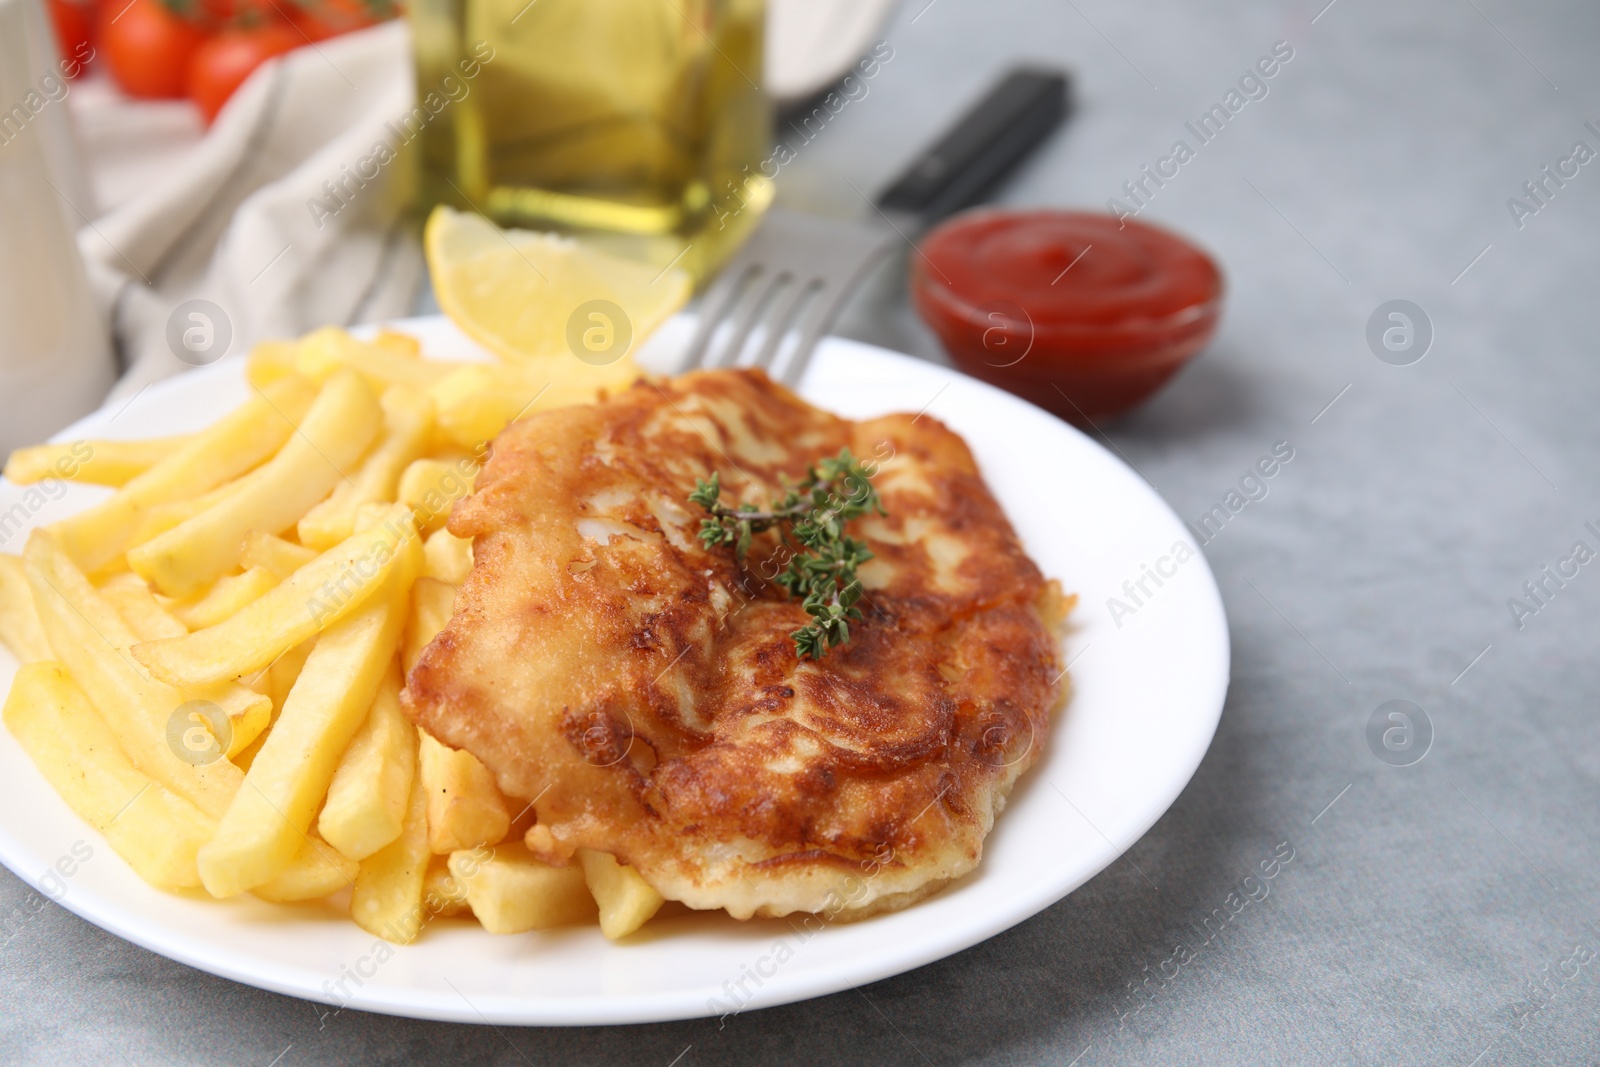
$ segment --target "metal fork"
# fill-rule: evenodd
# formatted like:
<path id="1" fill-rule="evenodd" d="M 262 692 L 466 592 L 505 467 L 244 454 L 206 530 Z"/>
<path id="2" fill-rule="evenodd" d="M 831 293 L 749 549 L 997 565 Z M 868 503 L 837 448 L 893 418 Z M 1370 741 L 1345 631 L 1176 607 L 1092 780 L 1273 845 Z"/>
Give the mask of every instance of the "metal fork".
<path id="1" fill-rule="evenodd" d="M 709 288 L 700 304 L 698 324 L 680 369 L 758 366 L 791 387 L 798 384 L 821 337 L 837 318 L 840 309 L 873 268 L 901 242 L 910 242 L 937 219 L 976 202 L 1062 122 L 1068 111 L 1068 78 L 1060 72 L 1014 69 L 913 163 L 879 198 L 866 221 L 845 221 L 772 208 L 760 227 Z"/>
<path id="2" fill-rule="evenodd" d="M 699 322 L 688 351 L 685 369 L 743 365 L 771 370 L 781 350 L 786 350 L 781 372 L 772 376 L 792 386 L 798 383 L 818 340 L 835 319 L 846 298 L 872 268 L 892 249 L 898 235 L 887 226 L 871 226 L 772 209 L 755 234 L 708 290 L 701 306 Z M 797 329 L 798 337 L 789 347 L 783 343 Z M 754 356 L 742 358 L 754 338 Z"/>

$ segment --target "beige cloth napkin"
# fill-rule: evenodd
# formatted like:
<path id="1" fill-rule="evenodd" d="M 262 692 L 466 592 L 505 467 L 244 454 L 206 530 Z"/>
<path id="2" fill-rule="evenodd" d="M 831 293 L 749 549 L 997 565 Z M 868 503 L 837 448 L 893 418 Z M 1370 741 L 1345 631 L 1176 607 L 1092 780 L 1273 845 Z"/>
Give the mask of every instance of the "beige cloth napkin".
<path id="1" fill-rule="evenodd" d="M 98 200 L 108 209 L 78 234 L 92 287 L 106 311 L 126 371 L 111 398 L 131 397 L 154 381 L 224 354 L 216 351 L 180 359 L 169 342 L 169 321 L 184 302 L 203 298 L 221 309 L 235 355 L 262 338 L 295 336 L 316 327 L 401 316 L 410 312 L 424 269 L 405 203 L 405 162 L 388 163 L 360 188 L 344 177 L 396 138 L 384 124 L 396 124 L 414 102 L 413 76 L 406 25 L 395 22 L 304 48 L 262 67 L 242 86 L 204 137 L 186 105 L 129 104 L 108 91 L 78 93 L 73 112 Z M 334 199 L 327 184 L 340 182 L 348 189 Z"/>

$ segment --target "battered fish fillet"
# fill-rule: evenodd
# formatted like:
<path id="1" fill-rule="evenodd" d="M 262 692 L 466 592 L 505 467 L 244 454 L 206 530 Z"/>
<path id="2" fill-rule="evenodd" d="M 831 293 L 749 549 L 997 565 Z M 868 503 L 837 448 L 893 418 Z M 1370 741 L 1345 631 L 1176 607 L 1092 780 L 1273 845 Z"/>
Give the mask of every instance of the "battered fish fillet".
<path id="1" fill-rule="evenodd" d="M 604 850 L 637 869 L 665 898 L 743 918 L 811 911 L 849 919 L 906 905 L 973 869 L 1007 792 L 1040 752 L 1064 684 L 1057 624 L 1070 605 L 1027 557 L 960 438 L 929 416 L 895 415 L 854 424 L 813 407 L 756 371 L 709 371 L 637 386 L 608 402 L 535 414 L 498 437 L 472 496 L 455 507 L 448 529 L 475 542 L 475 567 L 459 592 L 453 617 L 410 674 L 404 706 L 435 737 L 474 754 L 495 773 L 504 793 L 533 801 L 538 818 L 526 841 L 546 861 L 563 865 L 579 847 Z M 852 523 L 877 557 L 861 567 L 864 620 L 821 661 L 798 660 L 790 634 L 810 618 L 772 579 L 786 559 L 775 531 L 757 538 L 741 572 L 729 549 L 705 550 L 695 536 L 704 513 L 686 502 L 697 480 L 720 471 L 725 503 L 767 503 L 844 445 L 880 466 L 873 481 L 889 514 Z"/>

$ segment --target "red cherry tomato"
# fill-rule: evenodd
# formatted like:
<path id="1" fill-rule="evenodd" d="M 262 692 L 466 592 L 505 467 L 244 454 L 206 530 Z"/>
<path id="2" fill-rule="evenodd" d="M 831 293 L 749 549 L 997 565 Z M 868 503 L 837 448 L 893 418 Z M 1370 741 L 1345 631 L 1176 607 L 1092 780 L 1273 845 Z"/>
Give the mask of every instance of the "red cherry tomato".
<path id="1" fill-rule="evenodd" d="M 305 37 L 293 28 L 282 24 L 270 23 L 253 28 L 225 30 L 208 41 L 195 52 L 189 66 L 187 86 L 190 99 L 198 106 L 205 120 L 209 124 L 238 87 L 260 66 L 269 59 L 288 52 L 305 43 Z"/>
<path id="2" fill-rule="evenodd" d="M 214 24 L 225 25 L 233 21 L 239 13 L 240 4 L 235 0 L 199 0 L 199 7 Z"/>
<path id="3" fill-rule="evenodd" d="M 295 9 L 292 20 L 314 42 L 373 25 L 382 19 L 371 6 L 361 0 L 314 0 L 305 6 Z"/>
<path id="4" fill-rule="evenodd" d="M 201 13 L 201 21 L 210 26 L 221 28 L 250 28 L 266 23 L 281 23 L 291 21 L 299 7 L 295 0 L 198 0 L 198 8 Z"/>
<path id="5" fill-rule="evenodd" d="M 120 88 L 129 95 L 142 98 L 177 98 L 182 96 L 190 60 L 206 38 L 204 31 L 176 15 L 158 0 L 133 0 L 125 6 L 121 0 L 109 0 L 100 8 L 99 41 L 112 75 Z"/>
<path id="6" fill-rule="evenodd" d="M 91 40 L 92 12 L 88 3 L 81 3 L 74 0 L 50 0 L 50 14 L 64 71 L 68 77 L 75 77 L 82 72 L 87 58 L 92 55 Z"/>

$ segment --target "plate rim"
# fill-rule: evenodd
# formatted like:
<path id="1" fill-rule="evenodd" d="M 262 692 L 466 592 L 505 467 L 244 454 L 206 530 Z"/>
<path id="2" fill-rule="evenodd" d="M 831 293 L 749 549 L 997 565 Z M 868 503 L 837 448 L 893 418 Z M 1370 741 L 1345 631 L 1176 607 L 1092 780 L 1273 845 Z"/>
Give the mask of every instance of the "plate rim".
<path id="1" fill-rule="evenodd" d="M 1192 544 L 1220 655 L 1215 694 L 1201 703 L 1210 709 L 1188 750 L 1181 773 L 1172 773 L 1141 804 L 1136 830 L 1120 848 L 1107 839 L 1110 854 L 1094 860 L 1079 877 L 1019 888 L 1005 906 L 939 934 L 891 946 L 869 956 L 844 959 L 797 973 L 783 983 L 772 983 L 738 1006 L 734 1014 L 811 999 L 899 975 L 973 947 L 1040 913 L 1107 869 L 1160 820 L 1190 783 L 1214 740 L 1231 683 L 1231 635 L 1221 594 L 1201 545 Z M 462 995 L 462 1007 L 444 1004 L 439 993 L 425 988 L 374 985 L 375 995 L 359 991 L 336 1007 L 436 1021 L 524 1025 L 611 1025 L 717 1017 L 706 1005 L 690 1001 L 702 993 L 631 993 L 618 997 L 587 995 L 551 1000 L 513 1010 L 481 1009 Z M 99 928 L 161 956 L 246 985 L 322 1004 L 313 975 L 297 979 L 295 970 L 271 960 L 195 939 L 93 894 L 67 893 L 56 902 Z M 1189 530 L 1164 498 L 1124 459 L 1073 426 L 1015 396 L 948 367 L 929 364 L 968 387 L 1038 411 L 1092 447 L 1152 499 L 1180 529 Z M 232 357 L 165 379 L 148 388 L 155 398 L 194 385 L 198 379 L 242 376 L 243 357 Z M 384 327 L 427 334 L 450 326 L 443 315 L 429 315 L 393 320 L 363 328 L 360 333 Z M 13 851 L 22 847 L 0 821 L 0 861 L 36 892 L 42 892 Z M 870 343 L 829 335 L 818 347 L 865 350 L 890 361 L 927 362 Z M 104 405 L 51 436 L 50 441 L 71 440 L 84 423 L 98 422 L 110 407 Z M 1035 767 L 1019 781 L 1011 800 L 1026 788 L 1040 788 L 1043 769 Z"/>

